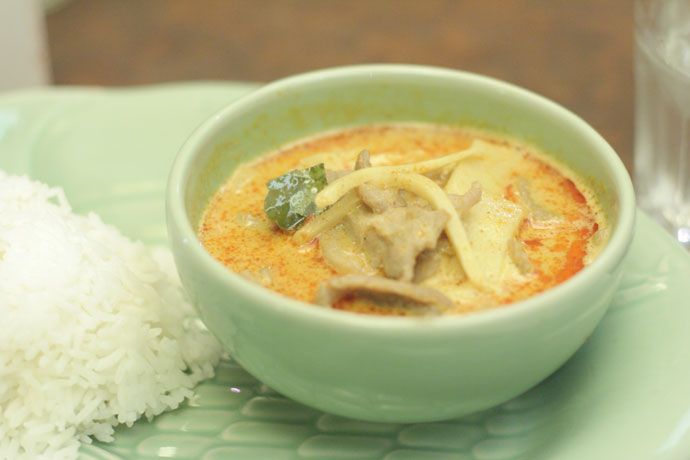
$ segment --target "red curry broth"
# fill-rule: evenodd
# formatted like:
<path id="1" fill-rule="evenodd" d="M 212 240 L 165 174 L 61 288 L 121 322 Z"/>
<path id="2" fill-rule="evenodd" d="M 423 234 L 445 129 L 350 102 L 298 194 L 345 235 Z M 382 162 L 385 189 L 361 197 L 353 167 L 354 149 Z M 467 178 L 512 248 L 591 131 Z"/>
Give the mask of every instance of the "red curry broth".
<path id="1" fill-rule="evenodd" d="M 402 163 L 411 163 L 450 154 L 467 148 L 477 136 L 492 143 L 511 147 L 514 159 L 508 181 L 503 189 L 503 198 L 518 204 L 520 200 L 517 181 L 524 180 L 531 184 L 534 197 L 545 209 L 554 211 L 559 218 L 538 220 L 529 214 L 520 224 L 516 237 L 526 252 L 532 267 L 531 274 L 516 280 L 507 280 L 500 292 L 475 294 L 467 298 L 454 298 L 456 309 L 444 313 L 461 313 L 499 306 L 526 298 L 564 281 L 582 269 L 595 254 L 605 238 L 593 238 L 603 223 L 603 216 L 592 193 L 571 172 L 556 166 L 536 148 L 495 135 L 462 128 L 419 124 L 399 124 L 395 125 L 370 125 L 309 138 L 286 146 L 237 169 L 211 200 L 202 218 L 198 234 L 204 247 L 218 260 L 232 271 L 248 273 L 271 289 L 286 296 L 311 303 L 321 282 L 338 274 L 322 259 L 317 239 L 307 244 L 299 244 L 292 238 L 293 232 L 281 230 L 266 217 L 263 207 L 267 181 L 293 169 L 305 167 L 305 160 L 315 155 L 342 164 L 331 167 L 352 169 L 353 154 L 365 148 L 370 151 L 375 166 L 377 156 Z M 379 305 L 365 299 L 345 298 L 333 307 L 365 313 L 404 315 L 411 314 L 410 310 L 390 305 Z M 461 285 L 468 282 L 459 276 L 455 284 Z"/>

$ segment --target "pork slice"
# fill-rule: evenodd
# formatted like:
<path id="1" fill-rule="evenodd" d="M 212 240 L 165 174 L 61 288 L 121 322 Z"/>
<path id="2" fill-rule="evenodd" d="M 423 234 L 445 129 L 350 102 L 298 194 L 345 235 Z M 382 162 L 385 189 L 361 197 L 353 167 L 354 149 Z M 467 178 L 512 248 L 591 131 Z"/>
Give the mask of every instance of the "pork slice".
<path id="1" fill-rule="evenodd" d="M 332 278 L 321 283 L 315 301 L 318 305 L 330 306 L 345 296 L 352 294 L 367 293 L 380 294 L 400 298 L 418 304 L 434 306 L 453 307 L 453 302 L 446 295 L 435 289 L 406 282 L 393 280 L 381 277 L 361 275 L 346 275 Z"/>
<path id="2" fill-rule="evenodd" d="M 513 237 L 507 242 L 508 248 L 508 252 L 512 260 L 522 275 L 532 272 L 532 265 L 526 252 L 523 245 Z"/>
<path id="3" fill-rule="evenodd" d="M 365 183 L 357 187 L 357 192 L 361 200 L 375 213 L 382 213 L 387 209 L 393 207 L 399 207 L 406 206 L 406 202 L 397 189 L 387 189 L 381 188 Z"/>
<path id="4" fill-rule="evenodd" d="M 388 250 L 388 243 L 378 233 L 369 227 L 364 235 L 362 240 L 362 244 L 365 252 L 368 256 L 370 264 L 377 269 L 382 268 L 384 261 L 384 257 Z"/>
<path id="5" fill-rule="evenodd" d="M 403 200 L 407 206 L 415 206 L 420 207 L 426 209 L 432 209 L 428 201 L 422 198 L 415 194 L 401 188 L 398 193 Z"/>
<path id="6" fill-rule="evenodd" d="M 388 278 L 409 281 L 413 279 L 417 256 L 426 249 L 431 249 L 435 247 L 438 239 L 449 217 L 444 210 L 429 210 L 414 206 L 410 207 L 391 208 L 380 214 L 373 215 L 368 222 L 369 226 L 385 244 L 378 246 L 383 248 L 381 253 L 376 256 L 380 258 L 383 271 Z"/>
<path id="7" fill-rule="evenodd" d="M 370 152 L 364 148 L 358 155 L 355 165 L 354 169 L 357 170 L 373 166 L 370 160 Z"/>
<path id="8" fill-rule="evenodd" d="M 440 250 L 434 249 L 425 249 L 418 255 L 414 269 L 413 283 L 419 283 L 433 276 L 440 268 L 442 261 L 442 256 Z"/>
<path id="9" fill-rule="evenodd" d="M 557 217 L 556 214 L 546 209 L 534 201 L 530 192 L 528 183 L 524 178 L 520 178 L 517 186 L 519 195 L 523 202 L 529 208 L 534 219 L 540 221 L 552 219 Z"/>
<path id="10" fill-rule="evenodd" d="M 356 170 L 371 166 L 370 157 L 369 151 L 365 149 L 361 151 L 358 155 L 355 165 L 355 170 Z M 348 174 L 352 172 L 348 170 L 333 170 L 325 169 L 327 183 L 330 184 L 335 181 Z"/>
<path id="11" fill-rule="evenodd" d="M 472 184 L 470 189 L 465 193 L 461 195 L 455 194 L 448 194 L 448 197 L 460 216 L 464 215 L 469 211 L 471 207 L 478 203 L 481 199 L 482 193 L 482 189 L 480 183 L 475 180 Z"/>
<path id="12" fill-rule="evenodd" d="M 441 187 L 444 187 L 453 171 L 455 167 L 455 164 L 433 170 L 424 174 L 427 177 L 431 179 L 435 182 Z"/>

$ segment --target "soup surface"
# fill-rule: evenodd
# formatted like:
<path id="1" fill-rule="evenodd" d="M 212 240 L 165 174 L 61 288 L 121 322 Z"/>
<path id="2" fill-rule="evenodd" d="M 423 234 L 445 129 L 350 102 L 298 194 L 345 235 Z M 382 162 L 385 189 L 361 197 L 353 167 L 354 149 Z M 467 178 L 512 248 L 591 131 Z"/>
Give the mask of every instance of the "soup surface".
<path id="1" fill-rule="evenodd" d="M 420 124 L 367 125 L 303 139 L 238 167 L 210 201 L 198 227 L 202 245 L 226 267 L 266 287 L 294 299 L 357 312 L 394 315 L 456 314 L 498 307 L 530 296 L 568 279 L 593 260 L 608 238 L 607 226 L 597 200 L 581 179 L 530 144 L 470 128 Z"/>

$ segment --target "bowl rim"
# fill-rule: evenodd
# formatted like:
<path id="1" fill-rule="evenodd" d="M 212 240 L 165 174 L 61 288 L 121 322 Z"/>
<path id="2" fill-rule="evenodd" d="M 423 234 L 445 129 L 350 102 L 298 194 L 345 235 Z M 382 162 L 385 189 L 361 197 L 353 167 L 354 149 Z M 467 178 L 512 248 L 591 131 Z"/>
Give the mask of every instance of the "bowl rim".
<path id="1" fill-rule="evenodd" d="M 373 329 L 379 332 L 390 331 L 419 332 L 453 330 L 511 323 L 522 317 L 531 316 L 545 309 L 552 309 L 558 301 L 576 295 L 621 263 L 632 242 L 636 211 L 635 196 L 630 176 L 616 152 L 598 132 L 581 118 L 559 104 L 531 91 L 507 82 L 483 75 L 465 71 L 438 67 L 404 64 L 368 64 L 327 68 L 287 77 L 265 85 L 241 97 L 222 108 L 196 128 L 180 148 L 170 171 L 166 191 L 166 214 L 169 230 L 172 225 L 176 226 L 187 249 L 207 270 L 207 274 L 253 302 L 258 308 L 269 309 L 276 314 L 323 324 L 333 323 L 341 328 Z M 297 87 L 308 88 L 311 82 L 348 79 L 354 77 L 378 77 L 382 75 L 430 78 L 453 78 L 460 82 L 481 85 L 502 95 L 520 99 L 531 105 L 551 112 L 589 140 L 600 154 L 610 171 L 619 201 L 616 227 L 602 251 L 593 262 L 565 281 L 540 293 L 502 307 L 461 314 L 417 317 L 399 317 L 368 315 L 322 307 L 290 298 L 250 282 L 226 267 L 203 248 L 185 209 L 185 194 L 189 169 L 204 145 L 223 130 L 227 120 L 261 102 L 266 97 Z"/>

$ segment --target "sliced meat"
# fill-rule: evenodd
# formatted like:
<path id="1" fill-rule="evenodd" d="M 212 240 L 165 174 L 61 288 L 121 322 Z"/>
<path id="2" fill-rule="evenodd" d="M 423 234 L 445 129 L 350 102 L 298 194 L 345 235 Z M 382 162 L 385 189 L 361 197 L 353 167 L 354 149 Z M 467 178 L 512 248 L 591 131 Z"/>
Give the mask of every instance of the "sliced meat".
<path id="1" fill-rule="evenodd" d="M 372 229 L 368 229 L 362 240 L 363 247 L 365 252 L 368 256 L 371 265 L 377 269 L 381 268 L 383 265 L 383 259 L 388 250 L 388 243 Z"/>
<path id="2" fill-rule="evenodd" d="M 358 155 L 355 165 L 355 170 L 360 169 L 371 166 L 370 157 L 369 151 L 365 149 L 361 151 Z M 350 173 L 352 171 L 344 170 L 330 170 L 326 169 L 326 175 L 327 183 L 330 184 L 340 178 Z"/>
<path id="3" fill-rule="evenodd" d="M 397 297 L 417 304 L 453 307 L 453 302 L 441 292 L 429 287 L 416 285 L 406 282 L 392 280 L 381 277 L 358 275 L 345 275 L 325 281 L 320 285 L 315 301 L 318 305 L 330 306 L 346 295 L 362 293 L 370 293 L 387 295 Z"/>
<path id="4" fill-rule="evenodd" d="M 469 211 L 471 207 L 478 203 L 481 199 L 482 193 L 482 189 L 479 182 L 475 181 L 472 184 L 470 189 L 465 193 L 461 195 L 453 194 L 448 194 L 448 197 L 460 216 L 464 215 Z"/>
<path id="5" fill-rule="evenodd" d="M 430 210 L 415 206 L 389 208 L 380 214 L 368 213 L 359 213 L 348 216 L 348 225 L 354 236 L 360 240 L 368 253 L 373 264 L 378 264 L 383 270 L 387 277 L 404 281 L 411 281 L 413 277 L 417 256 L 426 249 L 431 249 L 435 247 L 448 219 L 446 212 L 439 210 Z"/>
<path id="6" fill-rule="evenodd" d="M 538 221 L 552 219 L 558 216 L 554 213 L 549 211 L 534 201 L 529 191 L 529 186 L 525 179 L 521 178 L 518 182 L 518 186 L 517 186 L 520 197 L 524 203 L 530 208 L 533 218 Z"/>
<path id="7" fill-rule="evenodd" d="M 368 150 L 364 149 L 358 155 L 355 165 L 354 169 L 357 170 L 365 168 L 373 166 L 372 165 L 370 159 L 370 153 Z"/>
<path id="8" fill-rule="evenodd" d="M 532 265 L 526 252 L 522 244 L 514 238 L 511 238 L 508 242 L 508 252 L 512 260 L 520 272 L 522 274 L 526 274 L 532 271 Z"/>
<path id="9" fill-rule="evenodd" d="M 440 251 L 436 249 L 426 249 L 419 254 L 416 260 L 416 264 L 414 270 L 413 282 L 418 283 L 423 281 L 433 276 L 437 272 L 441 265 L 442 260 L 442 256 Z"/>
<path id="10" fill-rule="evenodd" d="M 431 179 L 435 182 L 441 187 L 444 187 L 453 171 L 456 165 L 455 164 L 445 167 L 439 168 L 424 174 L 427 177 Z"/>
<path id="11" fill-rule="evenodd" d="M 416 206 L 427 209 L 432 209 L 428 201 L 404 189 L 400 189 L 398 192 L 402 199 L 403 199 L 407 206 Z"/>
<path id="12" fill-rule="evenodd" d="M 375 213 L 382 213 L 387 209 L 393 207 L 399 207 L 406 206 L 406 202 L 399 192 L 394 189 L 384 189 L 366 183 L 361 185 L 357 188 L 357 192 L 361 200 Z"/>

